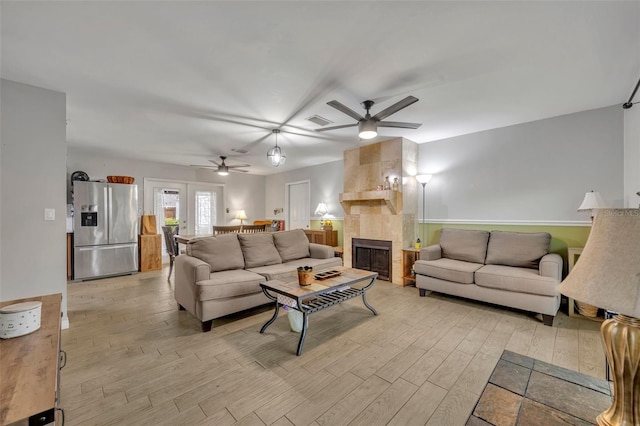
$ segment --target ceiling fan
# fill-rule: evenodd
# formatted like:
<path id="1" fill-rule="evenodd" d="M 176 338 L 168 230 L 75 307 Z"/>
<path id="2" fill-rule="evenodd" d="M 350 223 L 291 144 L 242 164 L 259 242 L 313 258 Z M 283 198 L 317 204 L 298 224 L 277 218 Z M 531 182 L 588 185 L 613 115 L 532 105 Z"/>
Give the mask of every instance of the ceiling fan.
<path id="1" fill-rule="evenodd" d="M 359 130 L 359 137 L 363 139 L 369 139 L 377 137 L 377 127 L 388 127 L 412 129 L 416 129 L 420 127 L 422 123 L 414 123 L 387 121 L 381 121 L 389 116 L 405 108 L 418 101 L 419 99 L 413 96 L 409 96 L 372 116 L 369 111 L 375 102 L 371 100 L 367 100 L 361 103 L 367 112 L 364 117 L 341 103 L 335 100 L 328 102 L 327 104 L 357 120 L 355 124 L 342 125 L 316 129 L 319 132 L 344 128 L 358 126 Z"/>
<path id="2" fill-rule="evenodd" d="M 233 172 L 243 172 L 245 173 L 249 171 L 239 169 L 245 167 L 250 167 L 250 164 L 227 165 L 224 161 L 228 158 L 225 156 L 220 156 L 221 164 L 214 160 L 207 160 L 216 165 L 215 169 L 219 175 L 224 176 L 228 175 L 230 171 Z M 204 166 L 196 165 L 195 167 L 210 168 L 214 168 L 211 166 Z"/>

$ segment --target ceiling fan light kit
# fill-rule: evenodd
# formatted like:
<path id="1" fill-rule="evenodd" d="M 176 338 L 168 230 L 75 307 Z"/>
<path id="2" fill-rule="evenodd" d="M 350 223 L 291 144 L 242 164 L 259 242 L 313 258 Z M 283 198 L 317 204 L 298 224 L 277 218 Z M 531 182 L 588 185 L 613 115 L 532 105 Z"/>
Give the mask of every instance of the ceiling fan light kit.
<path id="1" fill-rule="evenodd" d="M 276 141 L 275 146 L 268 150 L 267 157 L 269 162 L 272 166 L 277 167 L 284 164 L 286 160 L 286 155 L 277 144 L 277 137 L 280 132 L 280 129 L 273 129 L 272 131 L 275 135 Z"/>
<path id="2" fill-rule="evenodd" d="M 374 138 L 377 136 L 377 125 L 375 121 L 371 120 L 366 120 L 358 122 L 359 132 L 359 137 L 366 140 Z"/>

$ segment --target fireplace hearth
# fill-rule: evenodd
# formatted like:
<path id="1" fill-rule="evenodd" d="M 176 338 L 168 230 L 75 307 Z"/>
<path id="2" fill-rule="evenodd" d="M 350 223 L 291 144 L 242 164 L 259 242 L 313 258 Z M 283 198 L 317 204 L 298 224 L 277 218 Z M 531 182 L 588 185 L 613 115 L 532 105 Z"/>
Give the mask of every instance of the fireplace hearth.
<path id="1" fill-rule="evenodd" d="M 392 241 L 368 239 L 352 238 L 352 264 L 354 268 L 377 272 L 380 279 L 392 281 L 392 270 L 391 266 L 392 252 Z"/>

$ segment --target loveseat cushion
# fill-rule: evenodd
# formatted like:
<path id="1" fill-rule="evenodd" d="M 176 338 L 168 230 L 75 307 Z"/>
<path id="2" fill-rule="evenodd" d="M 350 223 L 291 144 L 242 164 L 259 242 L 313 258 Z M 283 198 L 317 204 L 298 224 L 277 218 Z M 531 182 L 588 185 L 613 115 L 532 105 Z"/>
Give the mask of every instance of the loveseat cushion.
<path id="1" fill-rule="evenodd" d="M 485 260 L 490 233 L 488 231 L 476 230 L 469 230 L 444 228 L 441 230 L 440 243 L 442 251 L 442 257 L 456 260 L 483 264 Z"/>
<path id="2" fill-rule="evenodd" d="M 547 296 L 554 296 L 558 295 L 557 288 L 559 284 L 559 280 L 549 277 L 540 276 L 536 270 L 528 268 L 524 268 L 496 265 L 486 265 L 475 272 L 475 282 L 477 286 L 521 293 L 526 293 Z"/>
<path id="3" fill-rule="evenodd" d="M 525 233 L 498 231 L 492 231 L 489 241 L 485 264 L 511 266 L 537 269 L 541 258 L 548 253 L 551 240 L 551 235 L 548 233 Z"/>
<path id="4" fill-rule="evenodd" d="M 245 268 L 251 268 L 282 263 L 282 260 L 274 244 L 272 233 L 264 233 L 244 234 L 237 234 L 242 252 L 244 256 L 244 260 Z"/>
<path id="5" fill-rule="evenodd" d="M 295 229 L 293 230 L 276 232 L 272 234 L 275 246 L 283 262 L 309 257 L 310 253 L 309 248 L 309 240 L 302 229 Z"/>
<path id="6" fill-rule="evenodd" d="M 242 251 L 236 233 L 215 236 L 203 237 L 191 239 L 186 247 L 187 254 L 197 258 L 209 264 L 211 272 L 215 272 L 236 269 L 242 269 L 245 265 Z"/>
<path id="7" fill-rule="evenodd" d="M 196 282 L 196 295 L 199 301 L 214 300 L 247 295 L 262 292 L 259 282 L 264 282 L 264 277 L 249 271 L 239 269 L 235 270 L 222 271 L 211 275 L 209 280 Z"/>
<path id="8" fill-rule="evenodd" d="M 458 283 L 467 284 L 474 284 L 474 272 L 481 268 L 484 264 L 468 262 L 444 258 L 434 260 L 417 260 L 414 264 L 415 273 Z"/>

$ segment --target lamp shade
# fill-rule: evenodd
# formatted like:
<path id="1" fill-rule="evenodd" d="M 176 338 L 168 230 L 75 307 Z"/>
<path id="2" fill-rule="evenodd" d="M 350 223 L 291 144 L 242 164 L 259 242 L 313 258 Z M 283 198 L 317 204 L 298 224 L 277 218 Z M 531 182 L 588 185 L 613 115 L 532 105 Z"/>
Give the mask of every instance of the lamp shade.
<path id="1" fill-rule="evenodd" d="M 419 174 L 421 175 L 416 175 L 415 177 L 418 182 L 422 184 L 426 184 L 429 183 L 432 178 L 432 175 L 428 174 Z"/>
<path id="2" fill-rule="evenodd" d="M 586 193 L 584 198 L 581 204 L 578 208 L 578 211 L 589 211 L 594 209 L 605 208 L 606 206 L 599 193 L 600 192 L 596 192 L 592 191 Z"/>
<path id="3" fill-rule="evenodd" d="M 559 291 L 568 297 L 631 317 L 640 318 L 640 209 L 603 209 L 596 214 L 590 234 L 579 260 L 569 275 L 559 286 Z"/>
<path id="4" fill-rule="evenodd" d="M 317 207 L 315 211 L 315 214 L 318 215 L 323 216 L 327 214 L 328 212 L 328 207 L 326 203 L 322 202 L 320 202 Z"/>
<path id="5" fill-rule="evenodd" d="M 248 218 L 245 211 L 243 210 L 239 210 L 236 215 L 236 219 L 245 220 Z"/>

